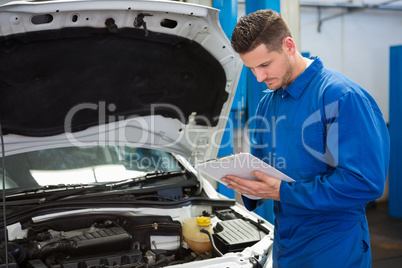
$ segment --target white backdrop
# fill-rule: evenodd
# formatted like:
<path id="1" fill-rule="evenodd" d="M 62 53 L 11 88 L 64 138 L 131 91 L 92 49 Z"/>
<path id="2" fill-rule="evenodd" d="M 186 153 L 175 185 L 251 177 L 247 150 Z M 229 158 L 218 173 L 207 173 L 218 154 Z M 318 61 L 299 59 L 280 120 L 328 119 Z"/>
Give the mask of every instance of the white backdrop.
<path id="1" fill-rule="evenodd" d="M 348 14 L 323 22 L 321 28 L 321 32 L 317 32 L 318 22 L 318 13 L 317 8 L 301 7 L 300 11 L 301 49 L 302 52 L 310 52 L 310 56 L 319 55 L 323 61 L 326 67 L 342 72 L 364 88 L 374 97 L 383 113 L 387 123 L 389 119 L 389 54 L 390 46 L 402 45 L 402 11 L 394 11 L 369 9 Z M 330 9 L 322 9 L 321 17 L 323 18 L 346 11 L 342 8 L 332 8 Z"/>

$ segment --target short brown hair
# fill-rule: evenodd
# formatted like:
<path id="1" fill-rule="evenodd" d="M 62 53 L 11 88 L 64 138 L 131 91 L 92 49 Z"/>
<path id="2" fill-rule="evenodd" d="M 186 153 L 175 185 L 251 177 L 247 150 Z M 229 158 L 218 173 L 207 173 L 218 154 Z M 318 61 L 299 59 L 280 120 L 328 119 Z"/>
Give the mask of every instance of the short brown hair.
<path id="1" fill-rule="evenodd" d="M 264 10 L 260 10 L 242 17 L 238 21 L 232 34 L 231 41 L 232 46 L 237 53 L 242 54 L 252 51 L 261 44 L 265 44 L 269 52 L 270 51 L 282 51 L 282 40 L 287 37 L 292 37 L 287 23 L 283 17 L 278 13 L 269 9 Z"/>

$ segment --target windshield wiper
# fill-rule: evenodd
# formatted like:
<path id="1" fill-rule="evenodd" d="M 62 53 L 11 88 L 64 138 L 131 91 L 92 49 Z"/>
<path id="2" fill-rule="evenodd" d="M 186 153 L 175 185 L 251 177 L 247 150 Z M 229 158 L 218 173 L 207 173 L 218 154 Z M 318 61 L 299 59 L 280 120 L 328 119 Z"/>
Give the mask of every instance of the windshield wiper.
<path id="1" fill-rule="evenodd" d="M 64 191 L 60 191 L 51 195 L 41 199 L 40 203 L 45 203 L 47 202 L 56 200 L 61 199 L 68 196 L 80 194 L 87 191 L 91 192 L 95 190 L 96 188 L 96 191 L 103 191 L 111 189 L 111 187 L 105 184 L 98 184 L 94 185 L 90 185 L 89 187 L 85 187 L 69 189 L 65 189 Z"/>
<path id="2" fill-rule="evenodd" d="M 20 195 L 24 196 L 24 195 L 40 193 L 46 193 L 52 191 L 60 191 L 73 188 L 73 189 L 87 187 L 91 187 L 91 185 L 89 184 L 59 184 L 57 185 L 49 185 L 33 187 L 20 189 L 9 189 L 5 191 L 6 197 L 11 197 Z"/>
<path id="3" fill-rule="evenodd" d="M 155 180 L 156 179 L 165 178 L 185 174 L 184 170 L 167 172 L 158 170 L 139 176 L 115 182 L 108 182 L 92 184 L 77 184 L 67 185 L 63 184 L 55 185 L 49 185 L 23 189 L 11 189 L 6 191 L 6 198 L 8 199 L 12 198 L 15 199 L 19 197 L 24 198 L 30 198 L 39 194 L 48 195 L 39 199 L 39 203 L 45 203 L 61 199 L 67 197 L 85 193 L 103 192 L 108 191 L 117 190 L 134 186 Z M 48 194 L 53 192 L 53 194 Z"/>
<path id="4" fill-rule="evenodd" d="M 80 194 L 85 193 L 102 192 L 110 190 L 118 190 L 123 187 L 134 186 L 140 183 L 146 183 L 147 180 L 158 178 L 164 178 L 174 176 L 181 175 L 186 172 L 181 170 L 179 171 L 174 171 L 168 172 L 157 170 L 157 171 L 149 173 L 145 175 L 124 180 L 117 182 L 106 182 L 102 184 L 96 184 L 91 187 L 72 189 L 67 190 L 62 192 L 58 192 L 54 194 L 43 199 L 42 203 L 61 199 L 68 196 Z"/>
<path id="5" fill-rule="evenodd" d="M 173 176 L 181 175 L 185 174 L 185 171 L 181 170 L 177 171 L 168 171 L 170 172 L 157 170 L 157 171 L 147 173 L 147 174 L 132 178 L 123 180 L 122 181 L 109 183 L 110 186 L 115 187 L 119 187 L 127 185 L 134 185 L 148 181 L 151 179 L 165 178 Z"/>

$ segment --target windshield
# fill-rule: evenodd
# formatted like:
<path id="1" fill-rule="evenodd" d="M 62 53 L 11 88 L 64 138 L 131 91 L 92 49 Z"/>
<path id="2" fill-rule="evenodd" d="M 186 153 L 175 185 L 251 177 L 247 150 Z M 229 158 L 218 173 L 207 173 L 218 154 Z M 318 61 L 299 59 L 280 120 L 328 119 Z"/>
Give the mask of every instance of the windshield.
<path id="1" fill-rule="evenodd" d="M 40 186 L 64 184 L 63 185 L 114 182 L 146 175 L 147 173 L 159 171 L 164 172 L 180 171 L 181 167 L 171 154 L 163 151 L 145 148 L 135 148 L 124 146 L 97 146 L 93 147 L 69 147 L 41 150 L 8 156 L 5 159 L 6 176 L 5 181 L 6 189 L 20 189 Z"/>

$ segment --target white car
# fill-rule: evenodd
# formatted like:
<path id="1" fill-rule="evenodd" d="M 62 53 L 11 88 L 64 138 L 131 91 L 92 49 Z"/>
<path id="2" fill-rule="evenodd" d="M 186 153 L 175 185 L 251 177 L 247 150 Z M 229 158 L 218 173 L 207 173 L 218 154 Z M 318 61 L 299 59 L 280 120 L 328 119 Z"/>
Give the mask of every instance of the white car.
<path id="1" fill-rule="evenodd" d="M 273 237 L 273 226 L 236 202 L 217 193 L 211 183 L 194 168 L 196 164 L 216 157 L 227 121 L 242 66 L 241 61 L 232 49 L 219 24 L 217 9 L 171 1 L 72 1 L 0 1 L 0 99 L 2 195 L 0 267 L 150 267 L 268 267 L 272 265 L 271 249 Z"/>

